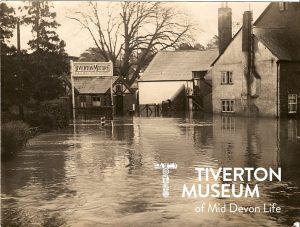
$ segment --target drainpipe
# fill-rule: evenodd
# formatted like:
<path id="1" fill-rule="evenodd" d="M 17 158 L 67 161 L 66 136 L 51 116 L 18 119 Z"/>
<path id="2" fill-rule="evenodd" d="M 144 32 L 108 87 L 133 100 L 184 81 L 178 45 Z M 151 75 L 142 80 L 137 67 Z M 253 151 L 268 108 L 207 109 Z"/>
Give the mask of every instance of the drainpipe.
<path id="1" fill-rule="evenodd" d="M 276 88 L 277 98 L 277 103 L 276 101 L 277 107 L 277 116 L 275 117 L 280 118 L 280 66 L 279 61 L 276 62 L 277 68 L 277 84 Z"/>

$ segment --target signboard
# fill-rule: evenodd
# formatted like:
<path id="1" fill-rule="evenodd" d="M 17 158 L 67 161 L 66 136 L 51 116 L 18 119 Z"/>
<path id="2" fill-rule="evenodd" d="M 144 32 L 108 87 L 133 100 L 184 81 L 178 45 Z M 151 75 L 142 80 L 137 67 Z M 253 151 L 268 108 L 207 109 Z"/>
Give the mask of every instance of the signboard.
<path id="1" fill-rule="evenodd" d="M 72 72 L 72 76 L 76 77 L 76 76 L 81 77 L 88 76 L 86 77 L 97 76 L 113 76 L 113 66 L 112 62 L 73 62 Z"/>
<path id="2" fill-rule="evenodd" d="M 71 75 L 72 93 L 72 97 L 73 117 L 73 122 L 75 126 L 75 121 L 76 120 L 75 115 L 75 107 L 76 109 L 75 102 L 75 96 L 74 79 L 77 77 L 110 77 L 111 79 L 111 91 L 113 91 L 112 87 L 113 71 L 113 64 L 111 61 L 107 62 L 76 62 L 70 61 L 71 71 Z M 113 107 L 113 92 L 111 92 L 111 104 Z"/>

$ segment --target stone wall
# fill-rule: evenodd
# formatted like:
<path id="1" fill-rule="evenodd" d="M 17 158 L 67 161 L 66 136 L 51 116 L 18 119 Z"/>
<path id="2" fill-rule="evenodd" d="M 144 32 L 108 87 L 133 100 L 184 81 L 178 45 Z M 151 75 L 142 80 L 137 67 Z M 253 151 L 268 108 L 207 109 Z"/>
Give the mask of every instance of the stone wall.
<path id="1" fill-rule="evenodd" d="M 233 99 L 235 102 L 235 109 L 234 113 L 238 115 L 246 115 L 247 113 L 246 109 L 247 103 L 247 86 L 242 63 L 242 32 L 239 32 L 222 55 L 215 64 L 212 69 L 212 81 L 213 89 L 212 93 L 213 111 L 215 113 L 221 113 L 221 99 Z M 255 97 L 251 97 L 250 102 L 251 103 L 250 110 L 259 116 L 263 116 L 276 117 L 277 115 L 277 59 L 263 44 L 256 39 L 254 39 L 254 62 L 256 70 L 261 79 L 256 81 L 256 86 L 260 86 L 259 92 L 257 93 Z M 232 72 L 232 84 L 221 84 L 221 71 L 228 71 Z"/>

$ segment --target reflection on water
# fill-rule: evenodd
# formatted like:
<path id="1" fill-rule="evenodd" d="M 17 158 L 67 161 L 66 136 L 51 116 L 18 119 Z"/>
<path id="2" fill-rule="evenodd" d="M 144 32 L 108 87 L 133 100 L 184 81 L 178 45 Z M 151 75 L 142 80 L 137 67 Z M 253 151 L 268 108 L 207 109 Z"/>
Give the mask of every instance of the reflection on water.
<path id="1" fill-rule="evenodd" d="M 300 218 L 300 153 L 300 124 L 294 120 L 252 119 L 223 116 L 206 116 L 196 117 L 191 116 L 176 118 L 146 118 L 116 119 L 111 126 L 99 127 L 94 121 L 76 125 L 74 134 L 74 127 L 41 135 L 31 140 L 27 150 L 21 153 L 13 160 L 2 164 L 2 226 L 99 226 L 103 225 L 120 226 L 140 226 L 150 224 L 154 225 L 225 226 L 241 226 L 245 225 L 262 226 L 290 226 Z M 263 167 L 282 168 L 282 182 L 259 182 L 261 198 L 220 199 L 216 198 L 194 199 L 181 198 L 183 184 L 198 183 L 194 167 Z M 193 210 L 200 202 L 223 203 L 234 202 L 242 206 L 260 206 L 264 203 L 277 203 L 282 209 L 281 214 L 258 213 L 254 214 L 232 213 L 197 213 Z M 154 163 L 175 162 L 179 168 L 170 171 L 170 197 L 166 199 L 162 197 L 161 172 L 154 169 Z"/>

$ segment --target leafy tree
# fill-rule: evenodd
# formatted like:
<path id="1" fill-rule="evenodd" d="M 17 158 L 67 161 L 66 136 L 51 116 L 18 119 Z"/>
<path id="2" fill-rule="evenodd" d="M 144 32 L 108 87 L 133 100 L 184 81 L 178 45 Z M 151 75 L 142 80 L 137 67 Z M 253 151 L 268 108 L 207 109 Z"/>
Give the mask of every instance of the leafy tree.
<path id="1" fill-rule="evenodd" d="M 200 50 L 205 50 L 205 48 L 202 44 L 198 43 L 194 45 L 194 48 Z"/>
<path id="2" fill-rule="evenodd" d="M 217 39 L 219 39 L 217 35 L 213 35 L 215 36 L 207 43 L 206 48 L 207 49 L 217 49 L 219 45 L 219 40 Z"/>
<path id="3" fill-rule="evenodd" d="M 16 26 L 17 19 L 15 15 L 15 11 L 12 7 L 8 7 L 3 1 L 0 5 L 0 19 L 1 27 L 0 25 L 1 49 L 1 87 L 2 109 L 4 109 L 12 104 L 18 104 L 18 103 L 15 97 L 16 95 L 16 90 L 15 90 L 17 82 L 18 82 L 16 77 L 17 73 L 17 68 L 15 67 L 17 63 L 17 51 L 15 47 L 11 47 L 8 45 L 11 37 L 13 36 L 13 32 Z"/>
<path id="4" fill-rule="evenodd" d="M 53 6 L 47 1 L 38 0 L 36 1 L 29 1 L 22 9 L 26 11 L 26 15 L 23 18 L 23 23 L 32 26 L 33 39 L 28 42 L 30 48 L 33 52 L 30 56 L 30 64 L 27 68 L 31 75 L 33 84 L 32 95 L 33 98 L 40 101 L 55 98 L 59 96 L 63 89 L 60 85 L 59 76 L 69 71 L 69 67 L 67 59 L 67 55 L 65 52 L 65 44 L 63 40 L 60 40 L 58 35 L 55 30 L 60 25 L 55 21 L 56 13 L 52 11 Z"/>
<path id="5" fill-rule="evenodd" d="M 80 53 L 79 61 L 88 62 L 105 61 L 105 60 L 101 54 L 99 53 L 98 48 L 92 47 L 85 50 L 81 55 Z"/>
<path id="6" fill-rule="evenodd" d="M 185 41 L 189 38 L 189 33 L 192 27 L 185 16 L 169 5 L 161 2 L 128 2 L 114 3 L 109 6 L 115 7 L 112 11 L 109 7 L 105 9 L 104 3 L 92 2 L 88 3 L 88 7 L 85 8 L 85 12 L 80 11 L 70 18 L 79 22 L 90 34 L 93 39 L 98 51 L 106 61 L 111 61 L 116 65 L 117 60 L 121 58 L 120 73 L 127 79 L 129 84 L 132 84 L 139 75 L 140 72 L 158 50 L 173 48 L 177 48 L 179 44 Z M 106 11 L 102 11 L 103 7 Z"/>
<path id="7" fill-rule="evenodd" d="M 204 46 L 198 43 L 194 45 L 188 44 L 190 43 L 182 43 L 181 45 L 180 43 L 178 50 L 205 50 Z"/>
<path id="8" fill-rule="evenodd" d="M 61 40 L 59 38 L 57 34 L 54 30 L 60 25 L 55 21 L 56 13 L 50 11 L 52 7 L 49 5 L 48 1 L 43 1 L 40 0 L 36 1 L 29 1 L 24 7 L 26 14 L 23 18 L 23 23 L 27 24 L 32 26 L 32 33 L 34 38 L 27 43 L 31 48 L 31 50 L 35 51 L 40 50 L 52 52 L 59 51 L 60 44 Z"/>
<path id="9" fill-rule="evenodd" d="M 9 43 L 9 39 L 13 36 L 13 30 L 15 29 L 17 21 L 17 19 L 15 15 L 15 11 L 12 7 L 8 7 L 4 2 L 0 3 L 0 22 L 1 24 L 0 29 L 1 49 L 1 54 L 6 54 L 11 51 L 15 51 L 15 49 L 14 48 L 10 48 L 7 44 L 8 41 Z"/>

